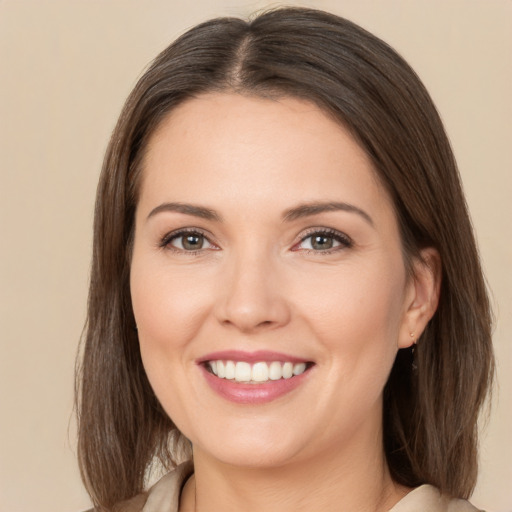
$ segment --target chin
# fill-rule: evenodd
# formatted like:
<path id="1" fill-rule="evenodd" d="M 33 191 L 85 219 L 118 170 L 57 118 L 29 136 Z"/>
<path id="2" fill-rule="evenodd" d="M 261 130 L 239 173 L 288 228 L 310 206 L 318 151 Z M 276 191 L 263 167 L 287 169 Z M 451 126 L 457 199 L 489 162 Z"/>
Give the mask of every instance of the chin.
<path id="1" fill-rule="evenodd" d="M 299 456 L 302 447 L 310 445 L 308 441 L 302 439 L 294 439 L 289 429 L 275 428 L 254 428 L 244 429 L 243 434 L 235 426 L 235 431 L 231 428 L 224 427 L 224 436 L 215 436 L 211 431 L 204 443 L 199 439 L 193 444 L 195 455 L 198 450 L 223 463 L 234 466 L 249 468 L 269 468 L 282 466 L 294 460 Z"/>
<path id="2" fill-rule="evenodd" d="M 269 469 L 283 466 L 293 461 L 296 454 L 294 450 L 281 449 L 277 450 L 272 447 L 266 446 L 263 450 L 261 446 L 253 446 L 249 447 L 245 446 L 229 446 L 216 454 L 216 450 L 210 451 L 210 455 L 223 464 L 250 469 Z"/>

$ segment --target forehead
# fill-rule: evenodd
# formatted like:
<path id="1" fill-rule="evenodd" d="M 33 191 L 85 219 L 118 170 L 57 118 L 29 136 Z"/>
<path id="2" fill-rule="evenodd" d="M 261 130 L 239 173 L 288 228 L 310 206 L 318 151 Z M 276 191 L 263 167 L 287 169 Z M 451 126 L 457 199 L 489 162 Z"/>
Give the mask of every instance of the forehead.
<path id="1" fill-rule="evenodd" d="M 235 196 L 247 208 L 254 203 L 257 209 L 265 205 L 298 200 L 345 200 L 356 194 L 362 203 L 373 203 L 374 208 L 389 207 L 390 199 L 381 184 L 367 155 L 341 123 L 334 120 L 313 103 L 302 99 L 290 98 L 269 99 L 237 94 L 211 93 L 186 101 L 173 110 L 163 121 L 150 139 L 144 159 L 141 202 L 148 200 L 153 203 L 166 200 L 199 201 L 203 202 L 224 201 Z"/>

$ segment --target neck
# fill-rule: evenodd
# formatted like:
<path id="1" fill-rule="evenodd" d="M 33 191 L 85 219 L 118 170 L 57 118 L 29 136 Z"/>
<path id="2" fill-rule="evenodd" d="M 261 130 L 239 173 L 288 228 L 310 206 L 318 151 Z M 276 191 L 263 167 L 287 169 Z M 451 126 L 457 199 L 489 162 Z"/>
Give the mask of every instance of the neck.
<path id="1" fill-rule="evenodd" d="M 213 459 L 198 449 L 194 449 L 194 460 L 195 472 L 183 491 L 180 512 L 253 512 L 264 510 L 268 512 L 319 510 L 330 512 L 345 510 L 356 512 L 374 512 L 387 511 L 407 493 L 407 489 L 396 485 L 391 479 L 382 447 L 381 437 L 377 436 L 373 446 L 361 446 L 363 453 L 352 443 L 349 449 L 337 451 L 331 450 L 324 454 L 315 454 L 314 459 L 306 459 L 271 468 L 237 467 Z"/>

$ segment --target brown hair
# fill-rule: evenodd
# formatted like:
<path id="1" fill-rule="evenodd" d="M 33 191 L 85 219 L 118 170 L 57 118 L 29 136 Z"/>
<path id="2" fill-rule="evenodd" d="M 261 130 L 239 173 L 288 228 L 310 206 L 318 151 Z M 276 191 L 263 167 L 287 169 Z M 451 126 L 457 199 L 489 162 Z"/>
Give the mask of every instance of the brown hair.
<path id="1" fill-rule="evenodd" d="M 95 504 L 105 509 L 142 491 L 146 472 L 155 456 L 171 467 L 175 462 L 180 435 L 162 409 L 147 380 L 141 360 L 131 303 L 129 284 L 130 260 L 138 187 L 144 150 L 156 126 L 171 109 L 188 98 L 210 91 L 226 91 L 263 96 L 289 96 L 309 99 L 348 128 L 372 161 L 377 174 L 392 197 L 401 232 L 406 262 L 419 255 L 420 248 L 435 247 L 442 259 L 442 286 L 439 308 L 421 338 L 414 354 L 408 349 L 400 349 L 384 392 L 384 447 L 392 476 L 397 482 L 411 487 L 427 482 L 455 496 L 468 497 L 474 488 L 477 471 L 477 417 L 491 384 L 494 369 L 491 342 L 491 313 L 477 250 L 454 158 L 440 119 L 425 88 L 409 65 L 388 45 L 351 22 L 321 11 L 290 7 L 266 12 L 249 22 L 233 18 L 216 19 L 194 27 L 163 51 L 146 71 L 127 100 L 107 150 L 97 194 L 92 271 L 83 357 L 77 376 L 79 432 L 79 459 L 83 480 Z"/>

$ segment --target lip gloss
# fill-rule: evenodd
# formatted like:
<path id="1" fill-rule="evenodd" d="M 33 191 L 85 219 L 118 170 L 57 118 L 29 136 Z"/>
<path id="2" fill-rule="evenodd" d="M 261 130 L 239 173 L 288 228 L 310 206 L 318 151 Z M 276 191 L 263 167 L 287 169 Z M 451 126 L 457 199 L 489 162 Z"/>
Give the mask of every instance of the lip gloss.
<path id="1" fill-rule="evenodd" d="M 270 402 L 292 391 L 301 385 L 308 378 L 309 372 L 308 370 L 301 374 L 287 379 L 271 380 L 260 383 L 245 383 L 218 377 L 208 371 L 204 365 L 199 365 L 200 369 L 211 389 L 224 398 L 232 402 L 242 404 L 262 404 Z"/>

